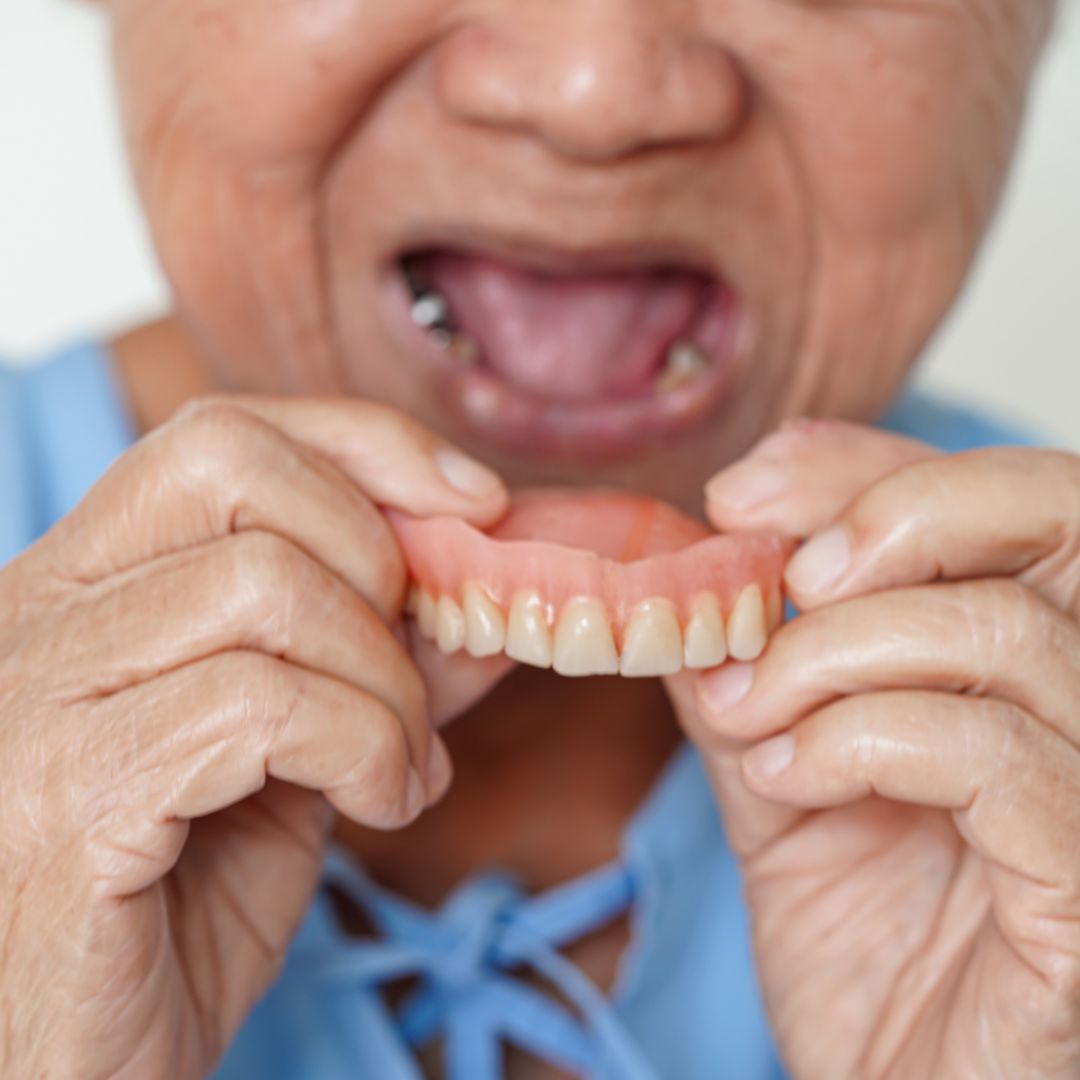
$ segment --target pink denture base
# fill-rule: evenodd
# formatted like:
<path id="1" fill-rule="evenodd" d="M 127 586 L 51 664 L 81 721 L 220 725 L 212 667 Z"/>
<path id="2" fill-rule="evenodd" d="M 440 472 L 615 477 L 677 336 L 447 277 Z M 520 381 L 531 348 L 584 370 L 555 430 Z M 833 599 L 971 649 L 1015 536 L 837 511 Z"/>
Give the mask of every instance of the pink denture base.
<path id="1" fill-rule="evenodd" d="M 792 546 L 778 536 L 761 534 L 715 535 L 704 525 L 655 500 L 612 491 L 543 490 L 516 495 L 504 520 L 486 534 L 458 518 L 415 519 L 397 512 L 389 515 L 414 582 L 434 594 L 460 597 L 466 585 L 478 585 L 497 605 L 508 609 L 516 593 L 527 590 L 537 593 L 552 624 L 565 602 L 578 597 L 600 598 L 616 633 L 620 635 L 635 608 L 644 601 L 660 597 L 671 601 L 686 621 L 696 597 L 706 592 L 717 596 L 723 609 L 729 612 L 745 586 L 757 584 L 770 602 L 778 603 L 783 568 Z"/>

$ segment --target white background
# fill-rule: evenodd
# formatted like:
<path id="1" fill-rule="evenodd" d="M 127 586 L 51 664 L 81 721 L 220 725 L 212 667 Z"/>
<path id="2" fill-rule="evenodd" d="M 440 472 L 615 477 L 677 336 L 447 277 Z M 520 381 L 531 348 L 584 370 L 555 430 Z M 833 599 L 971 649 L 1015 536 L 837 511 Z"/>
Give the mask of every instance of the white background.
<path id="1" fill-rule="evenodd" d="M 4 0 L 0 5 L 0 355 L 26 358 L 73 337 L 115 330 L 165 307 L 165 295 L 130 195 L 119 144 L 108 73 L 107 42 L 102 17 L 80 0 Z M 1041 76 L 1018 170 L 1007 203 L 964 301 L 932 349 L 925 371 L 926 380 L 1034 422 L 1062 443 L 1080 449 L 1080 173 L 1080 1 L 1065 0 L 1060 25 Z"/>

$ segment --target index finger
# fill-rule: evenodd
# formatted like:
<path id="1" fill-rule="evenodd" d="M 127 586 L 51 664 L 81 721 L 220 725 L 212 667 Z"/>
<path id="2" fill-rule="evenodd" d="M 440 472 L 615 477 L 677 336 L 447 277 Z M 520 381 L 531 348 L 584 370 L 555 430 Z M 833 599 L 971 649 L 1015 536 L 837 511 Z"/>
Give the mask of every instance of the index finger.
<path id="1" fill-rule="evenodd" d="M 843 513 L 837 522 L 802 548 L 787 567 L 786 582 L 793 601 L 807 611 L 835 600 L 907 585 L 998 576 L 1017 576 L 1057 606 L 1070 610 L 1076 601 L 1075 573 L 1080 555 L 1080 460 L 1070 454 L 1024 448 L 998 448 L 943 456 L 897 471 L 866 491 Z"/>
<path id="2" fill-rule="evenodd" d="M 144 563 L 248 529 L 260 529 L 284 536 L 355 587 L 385 618 L 395 614 L 404 590 L 404 568 L 395 538 L 374 503 L 405 507 L 415 514 L 448 513 L 483 522 L 501 515 L 506 497 L 500 481 L 480 465 L 457 453 L 405 417 L 369 403 L 238 398 L 201 400 L 135 446 L 96 485 L 81 505 L 48 534 L 43 543 L 61 578 L 91 583 Z"/>
<path id="3" fill-rule="evenodd" d="M 763 440 L 748 456 L 713 477 L 706 489 L 706 507 L 709 520 L 721 531 L 767 531 L 798 539 L 806 538 L 832 522 L 863 490 L 904 466 L 936 457 L 937 450 L 910 438 L 848 422 L 827 420 L 794 420 Z"/>
<path id="4" fill-rule="evenodd" d="M 500 478 L 491 470 L 444 441 L 405 414 L 378 403 L 357 399 L 248 397 L 242 396 L 225 399 L 267 421 L 291 438 L 331 461 L 376 503 L 420 517 L 457 516 L 481 527 L 495 523 L 506 510 L 507 492 Z"/>

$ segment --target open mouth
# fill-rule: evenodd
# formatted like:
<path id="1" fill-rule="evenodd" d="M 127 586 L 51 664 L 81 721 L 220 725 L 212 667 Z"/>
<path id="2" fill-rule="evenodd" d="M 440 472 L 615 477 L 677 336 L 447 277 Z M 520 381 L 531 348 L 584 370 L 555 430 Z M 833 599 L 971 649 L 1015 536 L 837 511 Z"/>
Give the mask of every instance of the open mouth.
<path id="1" fill-rule="evenodd" d="M 476 435 L 510 449 L 531 454 L 582 457 L 620 456 L 678 436 L 716 412 L 730 383 L 739 339 L 738 303 L 726 284 L 701 268 L 660 261 L 583 268 L 543 265 L 544 259 L 523 260 L 443 247 L 412 250 L 397 261 L 394 284 L 400 323 L 407 321 L 410 338 L 441 378 L 441 398 Z"/>

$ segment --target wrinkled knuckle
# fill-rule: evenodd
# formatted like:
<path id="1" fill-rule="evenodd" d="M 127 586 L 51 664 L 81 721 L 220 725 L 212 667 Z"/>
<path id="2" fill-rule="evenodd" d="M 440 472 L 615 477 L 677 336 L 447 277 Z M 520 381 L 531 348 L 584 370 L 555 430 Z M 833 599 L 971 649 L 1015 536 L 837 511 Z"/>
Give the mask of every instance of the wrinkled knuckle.
<path id="1" fill-rule="evenodd" d="M 964 590 L 969 611 L 974 613 L 985 635 L 992 635 L 996 640 L 1006 635 L 1012 646 L 1017 647 L 1032 640 L 1032 634 L 1041 635 L 1054 621 L 1048 608 L 1034 592 L 1013 578 L 998 578 L 967 586 Z"/>
<path id="2" fill-rule="evenodd" d="M 204 427 L 208 429 L 227 428 L 237 423 L 244 423 L 246 418 L 250 419 L 252 414 L 222 395 L 216 394 L 207 394 L 190 399 L 176 413 L 173 420 L 173 425 L 185 427 Z"/>
<path id="3" fill-rule="evenodd" d="M 917 508 L 924 490 L 924 482 L 916 472 L 927 466 L 922 463 L 903 467 L 862 492 L 843 515 L 859 542 L 863 544 L 888 544 L 903 540 L 918 517 Z"/>
<path id="4" fill-rule="evenodd" d="M 310 577 L 309 565 L 310 561 L 294 543 L 281 535 L 264 529 L 251 529 L 237 534 L 234 544 L 235 571 L 242 581 L 261 591 L 273 591 L 279 589 L 294 579 L 299 579 L 301 584 L 306 584 Z"/>
<path id="5" fill-rule="evenodd" d="M 285 665 L 274 657 L 250 650 L 236 650 L 215 658 L 207 687 L 209 698 L 236 712 L 234 719 L 238 724 L 261 723 L 267 717 L 279 717 L 291 708 L 288 681 Z"/>
<path id="6" fill-rule="evenodd" d="M 988 734 L 978 725 L 971 726 L 967 732 L 968 754 L 973 760 L 980 757 L 986 762 L 987 783 L 1000 787 L 1021 788 L 1027 781 L 1028 766 L 1038 767 L 1033 759 L 1039 749 L 1035 721 L 1023 708 L 1011 702 L 986 698 L 984 704 L 990 708 Z"/>
<path id="7" fill-rule="evenodd" d="M 249 530 L 237 535 L 233 550 L 235 584 L 247 598 L 247 602 L 253 615 L 264 618 L 275 625 L 286 626 L 290 624 L 300 603 L 319 586 L 316 564 L 294 543 L 278 534 L 263 530 Z"/>
<path id="8" fill-rule="evenodd" d="M 1015 617 L 1028 618 L 1034 616 L 1036 609 L 1036 597 L 1027 587 L 1014 578 L 1003 577 L 989 580 L 984 584 L 987 594 L 992 602 L 995 614 L 1011 615 Z"/>
<path id="9" fill-rule="evenodd" d="M 220 396 L 209 396 L 196 399 L 184 406 L 169 425 L 174 435 L 189 452 L 192 444 L 212 458 L 219 469 L 224 464 L 238 464 L 248 455 L 246 449 L 252 440 L 264 437 L 268 429 L 267 423 L 248 410 Z"/>

